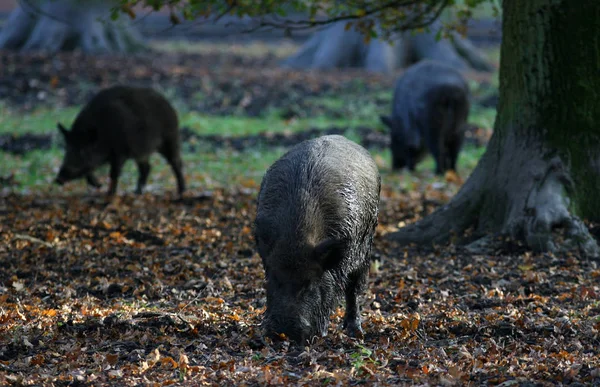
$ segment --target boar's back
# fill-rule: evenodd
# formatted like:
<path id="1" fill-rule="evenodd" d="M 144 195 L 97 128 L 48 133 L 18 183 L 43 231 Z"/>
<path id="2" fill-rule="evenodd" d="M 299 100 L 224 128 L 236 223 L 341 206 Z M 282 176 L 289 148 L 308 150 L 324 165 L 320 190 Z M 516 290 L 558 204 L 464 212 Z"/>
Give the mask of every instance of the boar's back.
<path id="1" fill-rule="evenodd" d="M 294 147 L 271 166 L 262 181 L 258 199 L 257 227 L 260 231 L 266 224 L 273 243 L 279 242 L 300 247 L 305 244 L 315 244 L 327 237 L 342 238 L 353 241 L 358 241 L 377 213 L 380 185 L 380 177 L 377 166 L 371 156 L 363 147 L 339 135 L 329 135 L 306 141 Z"/>

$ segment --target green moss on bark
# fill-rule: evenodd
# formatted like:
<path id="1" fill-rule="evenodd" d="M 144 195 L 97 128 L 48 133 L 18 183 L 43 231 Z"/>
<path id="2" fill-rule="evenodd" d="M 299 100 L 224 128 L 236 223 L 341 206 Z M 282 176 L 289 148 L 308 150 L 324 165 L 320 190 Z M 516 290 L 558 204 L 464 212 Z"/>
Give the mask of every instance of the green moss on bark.
<path id="1" fill-rule="evenodd" d="M 552 60 L 549 64 L 549 87 L 552 97 L 545 107 L 542 118 L 544 125 L 548 129 L 547 142 L 557 149 L 562 159 L 569 163 L 575 191 L 573 197 L 576 210 L 579 216 L 592 220 L 600 220 L 600 202 L 596 199 L 600 191 L 600 175 L 596 161 L 600 154 L 600 29 L 598 25 L 600 18 L 600 3 L 596 0 L 581 0 L 575 7 L 572 1 L 562 0 L 551 8 L 551 20 L 546 33 L 548 38 L 543 51 L 549 54 Z"/>
<path id="2" fill-rule="evenodd" d="M 600 168 L 596 161 L 600 154 L 600 32 L 598 25 L 600 18 L 600 2 L 596 0 L 581 0 L 576 6 L 570 0 L 505 0 L 503 4 L 504 20 L 504 42 L 501 55 L 501 92 L 498 115 L 495 129 L 501 139 L 505 137 L 505 130 L 512 130 L 526 142 L 539 145 L 549 158 L 557 154 L 569 168 L 574 182 L 572 201 L 576 214 L 584 218 L 600 220 L 600 202 L 595 198 L 600 191 Z M 531 151 L 539 151 L 533 145 Z"/>

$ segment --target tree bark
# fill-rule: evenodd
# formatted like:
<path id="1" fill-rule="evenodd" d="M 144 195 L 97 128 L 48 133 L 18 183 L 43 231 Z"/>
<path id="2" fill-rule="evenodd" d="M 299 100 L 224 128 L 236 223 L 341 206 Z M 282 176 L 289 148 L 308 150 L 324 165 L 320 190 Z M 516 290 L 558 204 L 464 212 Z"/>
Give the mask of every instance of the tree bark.
<path id="1" fill-rule="evenodd" d="M 499 240 L 491 236 L 499 233 L 523 240 L 532 249 L 538 251 L 557 251 L 577 249 L 589 256 L 599 256 L 598 246 L 581 219 L 600 221 L 600 204 L 596 195 L 600 194 L 600 60 L 600 30 L 596 27 L 600 16 L 600 1 L 584 0 L 575 7 L 567 0 L 503 0 L 503 38 L 501 48 L 500 81 L 498 112 L 493 136 L 483 157 L 462 188 L 450 202 L 422 220 L 388 235 L 391 239 L 404 243 L 441 243 L 471 227 L 484 237 L 468 246 L 473 252 L 485 252 Z"/>
<path id="2" fill-rule="evenodd" d="M 121 21 L 114 22 L 109 20 L 110 1 L 93 0 L 84 2 L 76 0 L 28 0 L 20 3 L 18 8 L 12 13 L 0 32 L 0 49 L 18 50 L 23 51 L 41 50 L 52 52 L 63 50 L 68 51 L 77 49 L 87 53 L 122 52 L 130 52 L 143 49 L 144 45 L 138 33 L 131 25 L 127 25 Z"/>
<path id="3" fill-rule="evenodd" d="M 282 66 L 292 68 L 317 69 L 326 69 L 352 67 L 364 68 L 369 71 L 389 73 L 398 68 L 404 68 L 423 59 L 436 59 L 444 62 L 462 71 L 471 68 L 480 71 L 492 71 L 492 67 L 485 59 L 484 55 L 470 42 L 456 34 L 453 40 L 445 39 L 437 40 L 435 36 L 437 32 L 441 27 L 441 23 L 435 22 L 428 31 L 416 33 L 406 32 L 398 35 L 392 44 L 380 39 L 373 39 L 366 43 L 363 35 L 353 29 L 345 30 L 346 22 L 337 22 L 325 29 L 318 32 L 302 46 L 299 52 L 283 61 Z"/>

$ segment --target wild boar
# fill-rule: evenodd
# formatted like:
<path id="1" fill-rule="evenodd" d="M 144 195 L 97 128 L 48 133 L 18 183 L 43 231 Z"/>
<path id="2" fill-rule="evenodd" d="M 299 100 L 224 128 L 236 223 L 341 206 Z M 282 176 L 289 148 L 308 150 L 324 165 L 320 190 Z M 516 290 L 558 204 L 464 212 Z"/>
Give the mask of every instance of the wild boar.
<path id="1" fill-rule="evenodd" d="M 93 173 L 94 169 L 106 163 L 110 164 L 110 186 L 107 193 L 112 196 L 116 193 L 118 181 L 124 162 L 133 158 L 137 163 L 139 174 L 136 193 L 141 193 L 147 181 L 150 170 L 149 156 L 157 151 L 167 160 L 176 177 L 179 196 L 186 190 L 180 151 L 180 138 L 177 114 L 166 98 L 153 89 L 119 85 L 102 90 L 92 98 L 77 116 L 69 132 L 60 122 L 56 125 L 65 138 L 66 150 L 62 165 L 55 181 L 61 185 L 68 181 L 84 177 L 89 184 L 96 187 L 100 186 Z"/>
<path id="2" fill-rule="evenodd" d="M 260 185 L 254 235 L 265 272 L 267 302 L 263 326 L 268 335 L 283 333 L 296 342 L 303 343 L 313 335 L 326 335 L 330 315 L 344 294 L 346 303 L 344 326 L 348 334 L 354 336 L 362 334 L 358 296 L 366 290 L 370 265 L 370 252 L 377 222 L 381 180 L 378 169 L 372 157 L 363 147 L 339 135 L 327 135 L 297 144 L 271 166 L 267 171 Z"/>
<path id="3" fill-rule="evenodd" d="M 449 170 L 456 170 L 456 163 L 463 142 L 466 123 L 470 108 L 470 92 L 466 80 L 458 70 L 437 61 L 423 60 L 407 69 L 396 84 L 393 99 L 392 116 L 380 116 L 381 121 L 390 128 L 391 137 L 392 169 L 397 170 L 406 167 L 413 172 L 416 165 L 426 154 L 429 149 L 436 162 L 435 173 L 440 175 Z"/>

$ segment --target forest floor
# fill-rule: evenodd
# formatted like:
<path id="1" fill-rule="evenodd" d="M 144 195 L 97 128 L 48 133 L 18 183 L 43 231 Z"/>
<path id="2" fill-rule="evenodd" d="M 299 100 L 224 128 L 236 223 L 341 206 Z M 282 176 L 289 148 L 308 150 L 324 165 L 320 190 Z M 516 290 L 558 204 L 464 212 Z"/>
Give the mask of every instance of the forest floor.
<path id="1" fill-rule="evenodd" d="M 377 116 L 388 112 L 394 76 L 367 75 L 359 71 L 293 72 L 277 69 L 278 53 L 269 47 L 200 47 L 197 52 L 169 50 L 132 57 L 86 57 L 72 53 L 53 56 L 1 54 L 0 59 L 0 295 L 0 385 L 354 385 L 358 384 L 519 385 L 600 384 L 600 295 L 598 262 L 574 255 L 530 254 L 517 243 L 508 243 L 493 255 L 472 255 L 457 245 L 401 248 L 385 239 L 385 234 L 422 217 L 449 200 L 474 167 L 492 131 L 495 76 L 469 75 L 475 98 L 467 146 L 460 159 L 459 176 L 434 177 L 430 157 L 413 174 L 390 172 L 387 136 Z M 364 339 L 349 338 L 340 330 L 343 305 L 332 315 L 328 335 L 305 346 L 261 337 L 260 324 L 265 305 L 264 273 L 251 236 L 256 194 L 264 170 L 292 144 L 327 132 L 344 134 L 371 150 L 381 170 L 383 182 L 379 224 L 374 245 L 368 290 L 362 299 Z M 171 99 L 181 115 L 186 173 L 190 188 L 182 201 L 174 200 L 174 179 L 161 159 L 154 162 L 148 192 L 138 196 L 131 193 L 136 176 L 133 166 L 125 171 L 119 195 L 107 203 L 102 192 L 89 189 L 80 181 L 58 188 L 51 183 L 63 153 L 55 126 L 58 119 L 69 125 L 82 105 L 100 88 L 118 82 L 144 84 L 158 88 Z"/>

